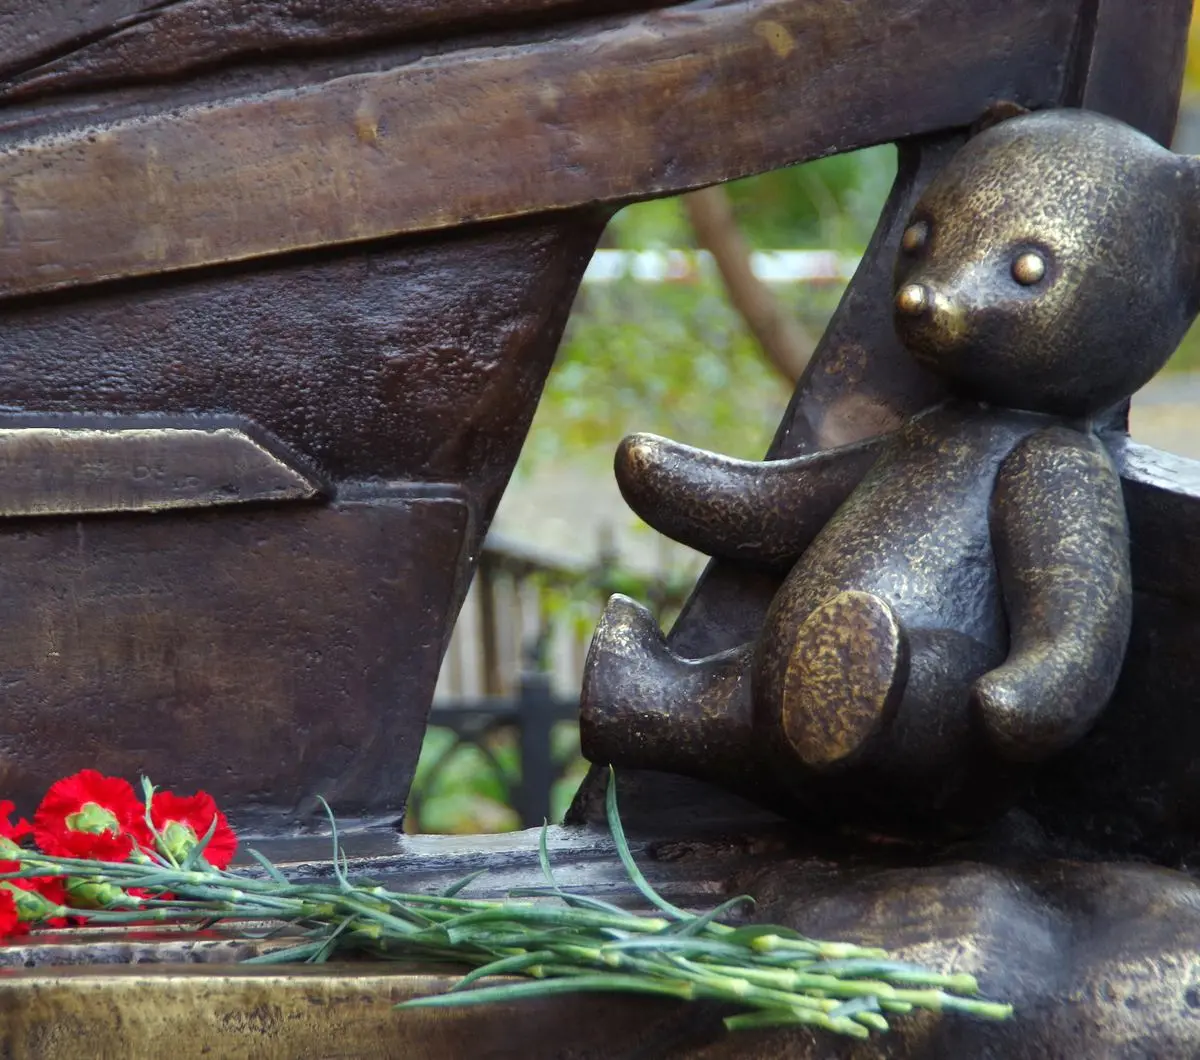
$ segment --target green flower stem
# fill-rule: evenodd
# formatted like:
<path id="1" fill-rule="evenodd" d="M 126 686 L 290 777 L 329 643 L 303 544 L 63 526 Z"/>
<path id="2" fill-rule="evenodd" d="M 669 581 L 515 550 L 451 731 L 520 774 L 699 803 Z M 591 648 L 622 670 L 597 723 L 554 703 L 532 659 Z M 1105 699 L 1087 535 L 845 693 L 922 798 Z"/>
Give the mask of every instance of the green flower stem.
<path id="1" fill-rule="evenodd" d="M 622 918 L 577 909 L 563 908 L 558 909 L 544 905 L 537 906 L 514 903 L 498 903 L 491 909 L 467 914 L 441 924 L 438 928 L 452 938 L 457 934 L 461 935 L 480 924 L 520 923 L 547 927 L 560 926 L 578 929 L 616 929 L 647 934 L 664 931 L 671 923 L 660 918 L 631 916 Z"/>
<path id="2" fill-rule="evenodd" d="M 166 909 L 121 912 L 109 910 L 90 910 L 72 907 L 61 909 L 59 915 L 68 915 L 86 920 L 89 925 L 105 926 L 138 925 L 149 923 L 171 923 L 194 920 L 199 921 L 208 921 L 213 919 L 214 915 L 213 911 L 176 910 Z"/>
<path id="3" fill-rule="evenodd" d="M 580 992 L 611 992 L 655 994 L 691 1001 L 697 996 L 689 983 L 652 981 L 635 976 L 626 976 L 607 973 L 598 975 L 567 976 L 563 978 L 525 983 L 516 983 L 476 989 L 459 994 L 440 994 L 399 1003 L 398 1008 L 432 1007 L 444 1007 L 516 1000 L 525 997 L 542 997 L 554 994 Z"/>
<path id="4" fill-rule="evenodd" d="M 853 944 L 783 937 L 776 934 L 759 934 L 751 942 L 752 949 L 762 952 L 777 952 L 782 951 L 816 955 L 823 960 L 864 959 L 884 959 L 888 957 L 887 951 L 881 949 L 860 947 Z M 723 930 L 719 933 L 730 933 L 738 930 L 724 925 L 715 925 Z"/>

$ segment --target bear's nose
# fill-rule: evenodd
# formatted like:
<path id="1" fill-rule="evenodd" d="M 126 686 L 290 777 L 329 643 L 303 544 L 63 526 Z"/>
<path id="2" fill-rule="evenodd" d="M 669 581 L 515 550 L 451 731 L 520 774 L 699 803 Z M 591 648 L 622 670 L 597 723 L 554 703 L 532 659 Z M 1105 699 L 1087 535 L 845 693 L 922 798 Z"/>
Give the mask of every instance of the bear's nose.
<path id="1" fill-rule="evenodd" d="M 931 310 L 933 301 L 930 290 L 922 284 L 910 283 L 901 287 L 897 293 L 895 300 L 895 305 L 898 312 L 908 317 L 918 317 L 926 314 Z"/>

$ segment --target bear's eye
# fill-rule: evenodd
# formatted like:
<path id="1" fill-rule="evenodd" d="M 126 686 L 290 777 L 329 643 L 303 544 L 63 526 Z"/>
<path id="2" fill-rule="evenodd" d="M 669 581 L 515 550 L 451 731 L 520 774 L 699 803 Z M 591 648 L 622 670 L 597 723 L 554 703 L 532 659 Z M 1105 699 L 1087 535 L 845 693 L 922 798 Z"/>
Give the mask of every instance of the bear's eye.
<path id="1" fill-rule="evenodd" d="M 1033 251 L 1027 251 L 1018 255 L 1013 262 L 1011 268 L 1013 279 L 1018 283 L 1025 286 L 1030 286 L 1036 284 L 1046 275 L 1046 262 L 1042 255 Z"/>
<path id="2" fill-rule="evenodd" d="M 923 249 L 928 241 L 930 228 L 927 221 L 917 221 L 906 228 L 902 236 L 901 245 L 903 250 L 909 254 L 914 254 Z"/>

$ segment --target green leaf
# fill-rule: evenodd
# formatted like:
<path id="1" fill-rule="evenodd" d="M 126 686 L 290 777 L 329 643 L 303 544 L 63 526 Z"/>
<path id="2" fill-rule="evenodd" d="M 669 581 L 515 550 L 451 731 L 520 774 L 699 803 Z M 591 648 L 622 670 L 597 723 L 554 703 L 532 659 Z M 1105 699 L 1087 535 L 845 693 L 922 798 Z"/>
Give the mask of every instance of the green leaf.
<path id="1" fill-rule="evenodd" d="M 324 945 L 324 941 L 317 941 L 266 953 L 243 959 L 240 963 L 248 964 L 263 965 L 306 962 L 315 953 L 319 952 Z"/>
<path id="2" fill-rule="evenodd" d="M 548 822 L 544 821 L 539 833 L 538 852 L 539 864 L 544 877 L 551 888 L 557 891 L 558 887 L 553 875 L 548 852 Z"/>
<path id="3" fill-rule="evenodd" d="M 324 810 L 329 821 L 331 829 L 332 855 L 332 868 L 339 885 L 344 892 L 351 889 L 342 858 L 343 854 L 340 842 L 336 818 L 330 806 L 323 796 L 317 795 L 317 800 Z"/>
<path id="4" fill-rule="evenodd" d="M 617 802 L 615 771 L 610 765 L 606 791 L 606 812 L 607 822 L 619 857 L 625 870 L 631 881 L 641 894 L 653 905 L 676 920 L 689 920 L 692 916 L 659 896 L 642 874 L 631 854 L 620 818 Z"/>
<path id="5" fill-rule="evenodd" d="M 264 870 L 274 882 L 286 885 L 290 883 L 284 875 L 275 867 L 273 863 L 260 852 L 253 848 L 245 848 L 250 855 Z"/>
<path id="6" fill-rule="evenodd" d="M 204 853 L 212 839 L 218 825 L 218 819 L 215 814 L 206 832 L 189 851 L 180 867 L 182 871 L 191 871 L 202 862 L 207 863 L 204 858 Z"/>
<path id="7" fill-rule="evenodd" d="M 358 920 L 358 916 L 349 916 L 344 918 L 338 926 L 322 940 L 320 948 L 306 959 L 306 963 L 325 963 L 333 952 L 341 935 Z"/>
<path id="8" fill-rule="evenodd" d="M 477 1005 L 544 997 L 570 993 L 607 992 L 654 994 L 690 1000 L 694 995 L 692 984 L 682 981 L 655 981 L 636 976 L 613 973 L 599 973 L 489 987 L 414 999 L 398 1004 L 397 1008 L 413 1008 L 452 1007 L 462 1005 Z"/>
<path id="9" fill-rule="evenodd" d="M 554 897 L 559 899 L 569 906 L 576 908 L 585 909 L 621 916 L 631 915 L 628 910 L 609 902 L 586 895 L 573 894 L 556 887 L 528 887 L 512 889 L 508 892 L 511 897 L 532 897 L 543 898 Z"/>
<path id="10" fill-rule="evenodd" d="M 442 897 L 452 897 L 458 894 L 476 880 L 487 874 L 488 869 L 484 868 L 471 873 L 454 882 L 441 892 Z"/>
<path id="11" fill-rule="evenodd" d="M 722 917 L 743 905 L 755 905 L 755 900 L 750 895 L 740 895 L 725 901 L 705 914 L 690 919 L 680 927 L 676 933 L 682 936 L 690 936 L 702 934 L 711 924 L 719 921 Z"/>

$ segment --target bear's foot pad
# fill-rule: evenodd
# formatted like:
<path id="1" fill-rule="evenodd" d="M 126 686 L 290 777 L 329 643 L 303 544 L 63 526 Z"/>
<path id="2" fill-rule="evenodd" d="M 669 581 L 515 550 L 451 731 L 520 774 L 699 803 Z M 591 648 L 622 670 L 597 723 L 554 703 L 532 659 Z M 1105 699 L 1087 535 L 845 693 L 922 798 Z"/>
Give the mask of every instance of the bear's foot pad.
<path id="1" fill-rule="evenodd" d="M 813 768 L 830 767 L 849 759 L 887 725 L 901 696 L 907 676 L 907 653 L 905 635 L 897 617 L 885 601 L 869 593 L 848 590 L 835 596 L 815 610 L 799 628 L 784 679 L 782 725 L 788 741 L 803 762 Z"/>

